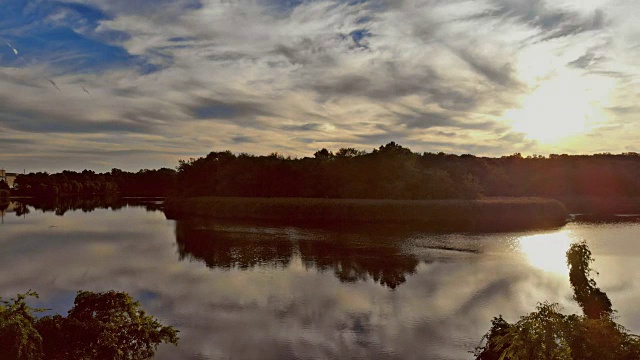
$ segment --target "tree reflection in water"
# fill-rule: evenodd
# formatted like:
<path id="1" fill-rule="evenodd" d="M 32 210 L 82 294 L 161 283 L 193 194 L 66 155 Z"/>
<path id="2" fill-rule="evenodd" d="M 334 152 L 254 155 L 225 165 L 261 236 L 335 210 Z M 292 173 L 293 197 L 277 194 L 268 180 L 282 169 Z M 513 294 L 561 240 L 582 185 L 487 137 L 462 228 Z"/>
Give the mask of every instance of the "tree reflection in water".
<path id="1" fill-rule="evenodd" d="M 248 269 L 256 267 L 288 267 L 294 261 L 299 259 L 304 267 L 321 271 L 332 271 L 341 282 L 372 281 L 392 289 L 406 282 L 408 275 L 415 273 L 420 260 L 415 256 L 403 253 L 400 247 L 397 234 L 369 228 L 365 229 L 320 229 L 304 230 L 299 228 L 266 226 L 221 224 L 203 220 L 176 221 L 176 238 L 180 260 L 191 259 L 204 261 L 209 268 L 236 269 Z"/>
<path id="2" fill-rule="evenodd" d="M 53 212 L 58 216 L 64 216 L 67 212 L 72 211 L 92 212 L 97 209 L 109 209 L 115 211 L 128 206 L 139 206 L 144 207 L 149 211 L 156 211 L 161 209 L 161 204 L 162 200 L 159 198 L 124 198 L 116 196 L 60 196 L 62 197 L 40 198 L 22 198 L 11 202 L 16 216 L 22 216 L 30 213 L 29 207 L 42 212 Z"/>
<path id="3" fill-rule="evenodd" d="M 285 237 L 272 234 L 253 233 L 245 229 L 245 231 L 234 231 L 234 227 L 227 230 L 207 227 L 201 224 L 180 221 L 176 222 L 176 238 L 180 260 L 188 259 L 203 260 L 208 267 L 230 269 L 230 268 L 249 269 L 258 266 L 286 267 L 290 264 L 294 249 L 294 243 Z"/>

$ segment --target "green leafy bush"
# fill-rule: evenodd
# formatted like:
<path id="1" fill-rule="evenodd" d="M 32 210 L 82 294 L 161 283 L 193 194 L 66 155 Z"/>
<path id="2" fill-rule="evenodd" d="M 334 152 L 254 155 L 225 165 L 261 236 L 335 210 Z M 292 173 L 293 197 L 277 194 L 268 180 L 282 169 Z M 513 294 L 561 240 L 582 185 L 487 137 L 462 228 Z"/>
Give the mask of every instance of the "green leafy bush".
<path id="1" fill-rule="evenodd" d="M 178 331 L 170 326 L 164 326 L 153 317 L 145 314 L 139 303 L 123 292 L 110 291 L 99 293 L 79 291 L 75 299 L 74 305 L 66 317 L 59 315 L 38 318 L 34 315 L 42 310 L 29 307 L 25 298 L 38 295 L 30 291 L 8 301 L 2 301 L 0 307 L 0 347 L 3 351 L 5 358 L 20 360 L 105 359 L 148 359 L 154 356 L 159 344 L 166 343 L 177 345 Z"/>
<path id="2" fill-rule="evenodd" d="M 567 261 L 570 271 L 570 282 L 574 292 L 574 298 L 582 307 L 584 315 L 565 315 L 561 313 L 558 304 L 545 303 L 539 304 L 534 312 L 522 317 L 515 323 L 511 324 L 499 316 L 492 321 L 492 327 L 483 338 L 485 342 L 473 352 L 477 360 L 634 360 L 640 359 L 640 338 L 636 335 L 631 334 L 623 327 L 614 321 L 611 303 L 606 294 L 597 287 L 594 279 L 590 277 L 592 270 L 589 265 L 593 260 L 589 249 L 585 242 L 572 244 L 567 253 Z"/>

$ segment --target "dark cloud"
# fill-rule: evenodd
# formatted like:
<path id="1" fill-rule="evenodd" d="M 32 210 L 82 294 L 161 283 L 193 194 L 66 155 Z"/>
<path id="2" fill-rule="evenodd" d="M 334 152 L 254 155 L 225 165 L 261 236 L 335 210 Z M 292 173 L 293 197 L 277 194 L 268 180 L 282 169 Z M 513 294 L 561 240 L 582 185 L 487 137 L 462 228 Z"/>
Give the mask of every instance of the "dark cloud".
<path id="1" fill-rule="evenodd" d="M 331 47 L 335 46 L 331 40 L 339 35 L 326 34 L 315 38 L 305 37 L 289 44 L 284 44 L 280 43 L 276 44 L 270 54 L 275 56 L 284 58 L 292 65 L 313 65 L 313 67 L 330 67 L 339 66 L 338 61 L 333 54 L 336 50 Z"/>
<path id="2" fill-rule="evenodd" d="M 587 52 L 587 53 L 583 55 L 577 59 L 568 63 L 568 65 L 574 67 L 582 69 L 587 69 L 591 67 L 598 62 L 601 58 L 597 53 L 591 52 Z"/>
<path id="3" fill-rule="evenodd" d="M 281 129 L 287 131 L 317 131 L 322 129 L 323 124 L 319 123 L 304 123 L 306 124 L 296 125 L 290 125 L 282 126 Z"/>
<path id="4" fill-rule="evenodd" d="M 609 107 L 606 109 L 617 114 L 621 115 L 636 114 L 640 114 L 640 106 L 612 106 L 614 107 Z"/>
<path id="5" fill-rule="evenodd" d="M 131 156 L 165 154 L 169 154 L 179 156 L 191 155 L 187 152 L 176 152 L 175 150 L 167 151 L 163 150 L 141 149 L 134 149 L 112 150 L 100 149 L 86 150 L 84 149 L 80 150 L 66 149 L 64 150 L 60 150 L 59 153 L 64 154 L 79 154 L 111 158 L 115 156 L 119 157 L 124 156 Z"/>
<path id="6" fill-rule="evenodd" d="M 393 112 L 396 119 L 396 125 L 402 125 L 407 129 L 416 130 L 433 128 L 434 127 L 445 127 L 465 129 L 485 130 L 488 131 L 493 130 L 500 126 L 494 121 L 466 121 L 459 118 L 462 114 L 449 111 L 442 112 L 424 111 L 416 108 L 408 107 L 404 108 L 410 112 L 406 113 Z"/>
<path id="7" fill-rule="evenodd" d="M 510 63 L 496 63 L 498 59 L 485 59 L 478 55 L 471 54 L 471 51 L 463 49 L 458 49 L 456 52 L 461 59 L 463 60 L 476 72 L 480 74 L 490 81 L 504 87 L 515 87 L 519 85 L 513 74 L 514 72 Z"/>
<path id="8" fill-rule="evenodd" d="M 254 56 L 244 52 L 234 51 L 224 51 L 219 53 L 213 54 L 206 57 L 209 60 L 219 62 L 231 62 L 243 60 L 247 60 L 254 61 L 258 59 Z"/>
<path id="9" fill-rule="evenodd" d="M 35 141 L 29 139 L 15 138 L 0 138 L 0 145 L 5 145 L 9 146 L 18 145 L 27 145 L 35 143 L 33 142 Z M 3 151 L 7 149 L 5 147 L 5 149 Z"/>
<path id="10" fill-rule="evenodd" d="M 10 129 L 20 131 L 36 133 L 105 133 L 120 132 L 143 133 L 151 133 L 153 130 L 152 125 L 123 120 L 101 121 L 88 121 L 77 119 L 66 118 L 59 115 L 47 114 L 28 111 L 14 111 L 0 110 L 0 124 Z"/>
<path id="11" fill-rule="evenodd" d="M 575 35 L 585 32 L 602 29 L 606 24 L 605 12 L 601 10 L 596 10 L 592 17 L 581 18 L 572 13 L 565 13 L 564 22 L 558 24 L 554 24 L 555 26 L 548 29 L 548 36 L 543 37 L 543 41 L 551 40 L 557 38 Z"/>
<path id="12" fill-rule="evenodd" d="M 192 105 L 186 106 L 186 113 L 191 114 L 195 119 L 204 120 L 215 120 L 227 122 L 247 127 L 263 129 L 272 125 L 257 120 L 258 116 L 278 116 L 269 110 L 268 106 L 259 102 L 239 101 L 224 101 L 212 99 L 207 99 L 201 98 L 195 103 L 198 105 Z"/>
<path id="13" fill-rule="evenodd" d="M 432 91 L 440 92 L 451 85 L 446 83 L 432 70 L 427 65 L 414 69 L 400 69 L 398 64 L 389 61 L 368 70 L 367 75 L 355 73 L 322 77 L 317 79 L 312 83 L 302 84 L 309 87 L 326 99 L 343 96 L 360 96 L 378 100 L 390 101 L 400 97 L 415 95 L 429 96 Z M 441 85 L 442 89 L 438 89 Z"/>
<path id="14" fill-rule="evenodd" d="M 255 143 L 259 140 L 255 138 L 250 136 L 239 135 L 237 136 L 233 136 L 231 139 L 232 143 L 237 144 Z"/>
<path id="15" fill-rule="evenodd" d="M 427 129 L 432 127 L 443 126 L 447 126 L 454 122 L 452 118 L 446 114 L 433 112 L 416 112 L 413 114 L 396 114 L 398 119 L 398 124 L 405 125 L 409 129 Z"/>
<path id="16" fill-rule="evenodd" d="M 590 31 L 603 29 L 608 23 L 606 13 L 601 9 L 597 9 L 591 15 L 586 16 L 574 10 L 553 5 L 550 0 L 493 0 L 494 8 L 484 12 L 467 17 L 466 20 L 481 20 L 489 18 L 498 19 L 511 19 L 523 24 L 542 31 L 541 41 L 546 41 Z"/>
<path id="17" fill-rule="evenodd" d="M 455 89 L 439 88 L 432 88 L 429 92 L 427 99 L 436 103 L 443 109 L 455 111 L 469 111 L 477 106 L 482 96 L 475 91 L 470 91 L 464 92 Z"/>
<path id="18" fill-rule="evenodd" d="M 310 85 L 312 89 L 319 93 L 330 97 L 334 96 L 357 95 L 365 95 L 371 91 L 372 84 L 371 83 L 371 79 L 361 75 L 348 75 L 332 79 L 321 79 L 316 83 Z"/>

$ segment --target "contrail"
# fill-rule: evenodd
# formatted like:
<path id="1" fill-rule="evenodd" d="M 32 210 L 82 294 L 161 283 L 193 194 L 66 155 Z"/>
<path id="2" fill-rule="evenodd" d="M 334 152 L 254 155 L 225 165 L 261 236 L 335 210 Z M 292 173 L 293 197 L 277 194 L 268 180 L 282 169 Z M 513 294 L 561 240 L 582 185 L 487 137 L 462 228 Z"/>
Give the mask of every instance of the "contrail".
<path id="1" fill-rule="evenodd" d="M 19 54 L 18 50 L 10 44 L 11 43 L 6 42 L 6 45 L 11 48 L 16 56 L 20 55 Z"/>
<path id="2" fill-rule="evenodd" d="M 90 95 L 92 94 L 84 87 L 82 87 L 82 90 L 86 93 Z"/>
<path id="3" fill-rule="evenodd" d="M 59 91 L 62 92 L 62 91 L 53 80 L 49 79 L 48 80 L 54 87 L 55 88 Z"/>

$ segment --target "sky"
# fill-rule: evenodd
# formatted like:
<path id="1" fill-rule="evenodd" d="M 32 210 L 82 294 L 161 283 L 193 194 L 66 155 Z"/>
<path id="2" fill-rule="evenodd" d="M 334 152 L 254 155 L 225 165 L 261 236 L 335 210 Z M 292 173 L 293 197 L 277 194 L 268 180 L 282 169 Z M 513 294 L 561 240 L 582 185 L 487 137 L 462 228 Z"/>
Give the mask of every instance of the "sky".
<path id="1" fill-rule="evenodd" d="M 142 168 L 175 167 L 180 159 L 203 156 L 212 151 L 228 150 L 263 155 L 274 152 L 297 157 L 311 156 L 316 150 L 352 147 L 369 151 L 392 140 L 417 152 L 425 151 L 483 155 L 623 152 L 638 151 L 636 135 L 640 133 L 640 21 L 640 2 L 631 0 L 131 0 L 0 0 L 0 167 L 17 172 L 121 168 L 132 171 Z"/>

